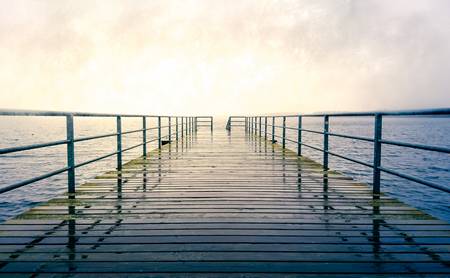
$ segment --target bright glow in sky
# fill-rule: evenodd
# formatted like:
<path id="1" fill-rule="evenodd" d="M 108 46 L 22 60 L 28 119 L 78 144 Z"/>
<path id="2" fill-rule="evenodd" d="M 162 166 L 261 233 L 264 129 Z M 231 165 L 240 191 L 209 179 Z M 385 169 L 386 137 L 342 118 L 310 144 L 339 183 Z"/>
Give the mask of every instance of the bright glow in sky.
<path id="1" fill-rule="evenodd" d="M 314 0 L 304 1 L 244 0 L 116 1 L 108 0 L 46 1 L 2 0 L 0 4 L 0 108 L 160 114 L 211 114 L 216 115 L 262 113 L 424 108 L 450 106 L 450 0 Z"/>

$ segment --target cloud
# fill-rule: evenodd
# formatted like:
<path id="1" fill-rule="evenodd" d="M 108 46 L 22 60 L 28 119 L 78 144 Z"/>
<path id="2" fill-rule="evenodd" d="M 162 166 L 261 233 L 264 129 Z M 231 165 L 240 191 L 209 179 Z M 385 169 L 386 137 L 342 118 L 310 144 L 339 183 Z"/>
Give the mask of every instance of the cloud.
<path id="1" fill-rule="evenodd" d="M 360 1 L 332 0 L 296 1 L 221 1 L 217 0 L 161 1 L 82 1 L 1 1 L 0 24 L 0 82 L 3 88 L 0 100 L 3 107 L 41 109 L 171 113 L 210 113 L 307 112 L 325 110 L 360 110 L 413 108 L 449 106 L 450 34 L 449 1 L 373 0 Z"/>

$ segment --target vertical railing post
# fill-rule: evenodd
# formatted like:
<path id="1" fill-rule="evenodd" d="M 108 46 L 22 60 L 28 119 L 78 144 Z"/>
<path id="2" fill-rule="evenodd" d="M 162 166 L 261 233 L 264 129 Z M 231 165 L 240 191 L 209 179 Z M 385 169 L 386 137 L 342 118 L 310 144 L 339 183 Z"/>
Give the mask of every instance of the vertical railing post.
<path id="1" fill-rule="evenodd" d="M 181 136 L 183 139 L 184 135 L 184 117 L 181 117 Z"/>
<path id="2" fill-rule="evenodd" d="M 297 132 L 298 130 L 297 147 L 297 152 L 298 156 L 302 156 L 302 117 L 300 116 L 298 116 L 298 125 Z"/>
<path id="3" fill-rule="evenodd" d="M 262 132 L 262 118 L 260 115 L 259 120 L 259 135 L 261 138 Z"/>
<path id="4" fill-rule="evenodd" d="M 274 144 L 275 140 L 275 118 L 273 115 L 272 120 L 272 141 Z"/>
<path id="5" fill-rule="evenodd" d="M 211 132 L 213 132 L 214 124 L 214 118 L 212 117 L 210 117 L 211 125 Z"/>
<path id="6" fill-rule="evenodd" d="M 263 118 L 265 118 L 264 125 L 264 137 L 266 141 L 267 139 L 267 117 L 267 116 Z"/>
<path id="7" fill-rule="evenodd" d="M 256 134 L 257 130 L 256 129 L 257 122 L 256 124 L 256 117 L 252 117 L 253 121 L 252 119 L 252 126 L 253 124 L 252 129 L 252 133 L 255 134 Z"/>
<path id="8" fill-rule="evenodd" d="M 179 131 L 179 126 L 178 117 L 174 118 L 176 119 L 176 139 L 178 142 L 179 137 L 179 133 L 178 135 Z"/>
<path id="9" fill-rule="evenodd" d="M 158 116 L 158 149 L 161 149 L 162 144 L 161 139 L 161 116 Z"/>
<path id="10" fill-rule="evenodd" d="M 172 132 L 171 122 L 171 118 L 169 115 L 168 120 L 168 141 L 171 142 Z"/>
<path id="11" fill-rule="evenodd" d="M 329 138 L 328 134 L 329 130 L 329 117 L 330 116 L 326 115 L 324 117 L 324 123 L 323 134 L 324 132 L 323 141 L 323 164 L 324 170 L 328 170 L 328 156 L 329 142 Z"/>
<path id="12" fill-rule="evenodd" d="M 244 117 L 244 129 L 246 133 L 247 131 L 247 117 Z"/>
<path id="13" fill-rule="evenodd" d="M 381 142 L 380 142 L 382 138 L 382 115 L 380 114 L 376 114 L 375 116 L 374 133 L 374 152 L 373 175 L 373 194 L 380 194 L 381 172 L 380 174 L 381 158 Z"/>
<path id="14" fill-rule="evenodd" d="M 249 132 L 252 133 L 253 131 L 253 117 L 250 117 L 250 128 Z"/>
<path id="15" fill-rule="evenodd" d="M 147 154 L 147 129 L 146 118 L 144 115 L 142 118 L 142 126 L 143 132 L 142 136 L 143 140 L 143 156 L 145 157 Z"/>
<path id="16" fill-rule="evenodd" d="M 121 116 L 117 116 L 116 118 L 117 128 L 117 171 L 122 171 L 122 131 L 121 120 Z"/>
<path id="17" fill-rule="evenodd" d="M 75 163 L 74 141 L 74 124 L 73 115 L 67 115 L 66 118 L 66 137 L 68 142 L 67 145 L 67 156 L 68 178 L 68 193 L 75 193 L 75 167 L 74 169 Z"/>
<path id="18" fill-rule="evenodd" d="M 286 145 L 286 116 L 283 116 L 282 132 L 282 145 L 284 149 Z"/>

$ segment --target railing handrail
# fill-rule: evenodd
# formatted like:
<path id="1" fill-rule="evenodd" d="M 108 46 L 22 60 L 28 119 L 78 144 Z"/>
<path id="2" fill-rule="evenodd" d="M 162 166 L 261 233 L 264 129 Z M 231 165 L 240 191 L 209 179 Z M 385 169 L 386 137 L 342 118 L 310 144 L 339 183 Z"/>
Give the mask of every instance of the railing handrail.
<path id="1" fill-rule="evenodd" d="M 1 155 L 36 149 L 40 149 L 60 145 L 67 145 L 67 166 L 63 168 L 5 186 L 0 187 L 0 194 L 10 191 L 35 182 L 66 172 L 68 172 L 68 193 L 75 193 L 75 169 L 115 155 L 117 156 L 117 170 L 120 172 L 122 168 L 122 153 L 142 146 L 143 156 L 147 156 L 147 144 L 158 140 L 158 148 L 162 148 L 162 142 L 165 137 L 171 142 L 173 134 L 178 141 L 180 134 L 182 138 L 187 135 L 197 131 L 198 126 L 198 119 L 208 119 L 211 127 L 211 132 L 213 129 L 213 116 L 171 116 L 149 115 L 112 114 L 74 112 L 47 111 L 25 110 L 16 110 L 0 109 L 0 116 L 32 116 L 55 117 L 66 117 L 66 139 L 54 141 L 15 147 L 1 148 L 0 155 Z M 116 132 L 91 136 L 75 138 L 74 133 L 74 117 L 116 117 Z M 107 137 L 116 137 L 117 150 L 111 153 L 94 158 L 90 160 L 75 164 L 75 153 L 74 151 L 75 143 L 86 141 L 101 139 Z M 122 131 L 121 117 L 133 117 L 142 119 L 142 128 L 132 130 Z M 122 147 L 122 135 L 134 133 L 142 132 L 142 142 L 124 149 Z M 157 129 L 157 138 L 151 140 L 147 140 L 147 131 Z M 153 127 L 147 127 L 147 118 L 156 118 L 158 122 L 157 126 Z M 168 125 L 161 125 L 161 118 L 167 119 Z M 168 134 L 163 136 L 161 132 L 162 129 L 168 129 Z M 172 127 L 176 129 L 172 133 Z"/>
<path id="2" fill-rule="evenodd" d="M 326 116 L 341 117 L 364 116 L 373 116 L 377 115 L 388 116 L 403 116 L 436 115 L 450 115 L 450 108 L 434 108 L 432 109 L 422 109 L 398 110 L 374 111 L 363 112 L 359 111 L 355 112 L 332 112 L 328 113 L 324 112 L 319 113 L 297 114 L 286 114 L 282 115 L 278 114 L 250 115 L 246 116 L 236 116 L 234 115 L 229 117 L 273 117 L 280 118 L 284 117 L 289 118 L 301 116 L 304 117 L 321 117 Z"/>
<path id="3" fill-rule="evenodd" d="M 382 156 L 381 147 L 384 145 L 393 145 L 405 148 L 410 148 L 441 153 L 450 154 L 450 148 L 443 146 L 438 146 L 383 139 L 382 134 L 383 125 L 382 120 L 384 116 L 450 116 L 450 108 L 438 108 L 436 109 L 408 110 L 394 111 L 360 112 L 331 113 L 309 114 L 285 115 L 268 115 L 246 116 L 229 116 L 227 129 L 231 130 L 234 118 L 245 118 L 245 128 L 246 132 L 252 132 L 267 139 L 267 135 L 271 135 L 273 144 L 276 142 L 275 138 L 281 138 L 283 148 L 286 148 L 286 140 L 297 144 L 297 152 L 300 157 L 302 154 L 302 146 L 310 148 L 323 153 L 323 167 L 326 172 L 328 169 L 328 156 L 332 155 L 373 169 L 373 193 L 379 196 L 381 180 L 380 176 L 382 172 L 425 185 L 445 192 L 450 193 L 450 186 L 445 186 L 417 177 L 380 166 Z M 330 151 L 328 142 L 330 136 L 374 143 L 373 154 L 373 164 L 368 163 L 340 154 Z M 332 117 L 374 117 L 374 133 L 373 138 L 329 132 L 329 128 L 330 124 L 329 119 Z M 302 128 L 302 117 L 323 117 L 323 130 L 321 131 Z M 302 132 L 309 132 L 323 135 L 323 146 L 320 147 L 304 143 L 302 137 Z M 297 118 L 298 123 L 298 127 L 286 127 L 286 118 Z M 297 131 L 297 140 L 292 140 L 286 137 L 286 129 Z M 276 135 L 275 128 L 282 128 L 282 135 Z M 276 125 L 275 121 L 280 118 L 282 119 L 282 125 Z M 267 126 L 272 127 L 272 133 L 267 132 Z M 272 123 L 268 124 L 268 119 L 272 119 Z M 264 124 L 261 120 L 264 119 Z"/>
<path id="4" fill-rule="evenodd" d="M 143 117 L 156 118 L 160 117 L 164 118 L 173 117 L 171 118 L 179 117 L 179 118 L 183 117 L 187 118 L 188 117 L 213 117 L 211 116 L 206 116 L 184 115 L 160 115 L 138 114 L 122 114 L 100 113 L 77 112 L 61 111 L 48 111 L 40 110 L 4 109 L 0 109 L 0 116 L 68 116 L 70 115 L 78 117 L 118 117 L 116 116 L 125 117 Z"/>

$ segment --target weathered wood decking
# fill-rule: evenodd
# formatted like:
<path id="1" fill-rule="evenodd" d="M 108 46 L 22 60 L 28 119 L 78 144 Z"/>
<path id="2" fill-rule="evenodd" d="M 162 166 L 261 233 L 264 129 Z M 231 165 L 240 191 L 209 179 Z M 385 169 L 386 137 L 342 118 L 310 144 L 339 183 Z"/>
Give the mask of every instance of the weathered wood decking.
<path id="1" fill-rule="evenodd" d="M 230 277 L 233 273 L 240 277 L 305 276 L 319 273 L 333 277 L 356 277 L 380 274 L 397 277 L 404 275 L 420 277 L 425 274 L 443 277 L 450 275 L 450 225 L 384 195 L 378 200 L 373 198 L 370 188 L 338 173 L 329 172 L 325 177 L 320 165 L 256 137 L 247 137 L 243 131 L 233 131 L 231 136 L 221 129 L 212 135 L 209 131 L 201 131 L 183 142 L 163 146 L 162 152 L 154 151 L 146 159 L 140 158 L 125 165 L 121 178 L 116 172 L 109 172 L 78 188 L 74 200 L 63 196 L 40 205 L 13 220 L 0 225 L 0 272 L 6 277 L 12 277 L 12 273 L 37 273 L 45 277 L 71 276 L 94 277 L 101 273 L 114 273 L 118 276 L 163 277 L 184 277 L 196 274 L 203 277 Z"/>

